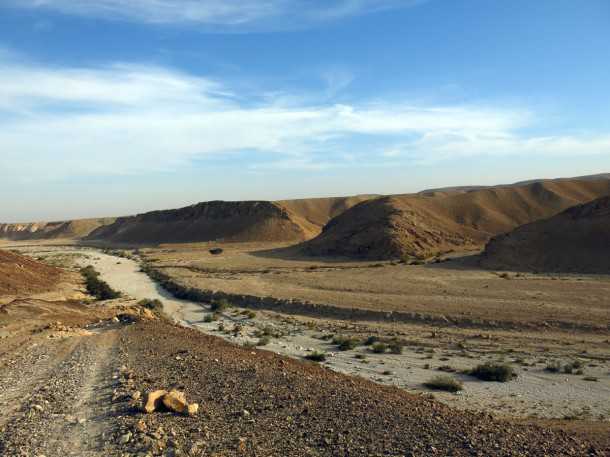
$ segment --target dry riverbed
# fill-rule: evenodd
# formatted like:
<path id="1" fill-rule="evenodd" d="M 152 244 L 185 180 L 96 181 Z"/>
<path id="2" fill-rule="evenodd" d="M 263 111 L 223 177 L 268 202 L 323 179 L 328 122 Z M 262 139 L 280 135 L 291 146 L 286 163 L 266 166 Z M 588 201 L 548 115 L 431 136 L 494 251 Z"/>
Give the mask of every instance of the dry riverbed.
<path id="1" fill-rule="evenodd" d="M 422 385 L 436 375 L 447 373 L 463 383 L 463 391 L 457 393 L 433 392 L 436 399 L 455 407 L 492 413 L 499 416 L 550 418 L 575 418 L 608 422 L 610 415 L 610 343 L 607 335 L 547 332 L 478 331 L 474 329 L 444 328 L 417 325 L 350 322 L 287 315 L 266 311 L 251 313 L 239 308 L 224 309 L 220 314 L 212 312 L 209 306 L 174 298 L 142 272 L 138 261 L 118 257 L 90 249 L 58 247 L 24 248 L 29 255 L 64 266 L 79 266 L 92 265 L 113 288 L 135 299 L 160 299 L 163 303 L 165 312 L 177 322 L 207 334 L 218 336 L 240 345 L 255 345 L 264 341 L 262 349 L 297 358 L 302 358 L 315 352 L 324 352 L 327 357 L 323 365 L 338 372 L 359 376 L 382 384 L 400 387 L 413 392 L 431 392 Z M 517 372 L 517 378 L 505 383 L 480 381 L 461 372 L 486 361 L 512 364 Z M 331 340 L 338 336 L 357 338 L 362 342 L 370 336 L 399 340 L 403 346 L 401 354 L 385 353 L 379 354 L 362 344 L 351 350 L 340 351 Z M 576 361 L 579 366 L 570 374 L 563 372 L 563 367 Z M 558 374 L 545 369 L 554 363 L 562 367 Z"/>

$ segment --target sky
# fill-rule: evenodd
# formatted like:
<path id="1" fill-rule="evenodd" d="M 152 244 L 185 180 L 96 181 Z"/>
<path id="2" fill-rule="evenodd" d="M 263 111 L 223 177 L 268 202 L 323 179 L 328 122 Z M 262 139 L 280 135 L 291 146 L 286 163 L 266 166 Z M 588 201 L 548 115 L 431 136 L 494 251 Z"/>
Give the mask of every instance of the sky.
<path id="1" fill-rule="evenodd" d="M 610 3 L 606 0 L 513 0 L 509 2 L 480 0 L 0 0 L 0 193 L 0 221 L 14 222 L 125 215 L 156 209 L 179 207 L 205 200 L 283 199 L 375 193 L 405 193 L 443 186 L 500 184 L 535 178 L 551 178 L 610 172 Z"/>

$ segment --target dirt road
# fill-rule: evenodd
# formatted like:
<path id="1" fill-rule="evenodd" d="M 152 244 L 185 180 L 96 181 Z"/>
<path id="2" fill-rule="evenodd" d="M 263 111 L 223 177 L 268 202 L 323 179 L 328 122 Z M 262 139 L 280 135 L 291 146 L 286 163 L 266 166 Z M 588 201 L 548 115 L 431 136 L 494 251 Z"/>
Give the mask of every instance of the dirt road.
<path id="1" fill-rule="evenodd" d="M 117 345 L 117 330 L 104 330 L 91 336 L 49 340 L 46 334 L 27 341 L 26 345 L 15 352 L 7 354 L 1 359 L 2 367 L 0 371 L 0 402 L 3 412 L 1 420 L 0 456 L 58 456 L 63 455 L 84 456 L 115 455 L 116 447 L 111 440 L 104 440 L 104 435 L 113 429 L 113 415 L 117 412 L 111 401 L 113 386 L 112 372 L 118 372 Z"/>

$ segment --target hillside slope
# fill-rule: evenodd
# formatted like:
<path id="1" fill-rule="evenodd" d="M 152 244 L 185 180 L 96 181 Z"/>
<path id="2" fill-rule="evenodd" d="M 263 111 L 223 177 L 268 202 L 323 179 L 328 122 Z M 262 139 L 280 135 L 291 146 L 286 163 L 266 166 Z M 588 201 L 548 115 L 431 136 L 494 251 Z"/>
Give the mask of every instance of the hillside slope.
<path id="1" fill-rule="evenodd" d="M 495 237 L 487 244 L 482 261 L 482 266 L 499 269 L 501 268 L 555 272 L 610 273 L 610 197 L 604 197 L 588 203 L 572 207 L 553 217 L 522 226 L 511 232 Z"/>
<path id="2" fill-rule="evenodd" d="M 311 255 L 327 255 L 379 259 L 401 258 L 407 256 L 426 257 L 447 251 L 469 249 L 482 247 L 491 237 L 511 230 L 521 225 L 552 216 L 569 207 L 610 194 L 610 180 L 565 180 L 536 182 L 532 184 L 491 188 L 459 193 L 439 193 L 432 196 L 420 195 L 404 195 L 384 197 L 359 204 L 329 222 L 321 234 L 303 245 L 304 252 Z"/>
<path id="3" fill-rule="evenodd" d="M 149 212 L 135 216 L 119 218 L 112 224 L 101 227 L 91 233 L 86 239 L 128 243 L 192 242 L 221 240 L 228 241 L 284 241 L 303 240 L 307 237 L 306 230 L 293 220 L 293 215 L 277 204 L 265 201 L 230 202 L 215 201 L 202 203 L 179 209 Z"/>
<path id="4" fill-rule="evenodd" d="M 7 251 L 0 250 L 0 296 L 9 295 L 16 295 L 40 292 L 50 289 L 56 284 L 60 276 L 60 270 L 41 263 L 37 262 L 32 259 Z"/>
<path id="5" fill-rule="evenodd" d="M 79 239 L 87 236 L 94 230 L 101 226 L 113 223 L 115 218 L 100 218 L 96 219 L 82 219 L 69 221 L 7 224 L 0 224 L 0 238 L 15 240 L 60 239 Z"/>
<path id="6" fill-rule="evenodd" d="M 361 195 L 357 196 L 303 199 L 298 200 L 225 202 L 217 201 L 200 203 L 180 209 L 155 211 L 129 217 L 15 224 L 0 224 L 0 238 L 16 240 L 65 239 L 134 243 L 189 242 L 221 240 L 234 241 L 257 241 L 298 242 L 315 237 L 329 220 L 355 205 L 376 196 Z"/>

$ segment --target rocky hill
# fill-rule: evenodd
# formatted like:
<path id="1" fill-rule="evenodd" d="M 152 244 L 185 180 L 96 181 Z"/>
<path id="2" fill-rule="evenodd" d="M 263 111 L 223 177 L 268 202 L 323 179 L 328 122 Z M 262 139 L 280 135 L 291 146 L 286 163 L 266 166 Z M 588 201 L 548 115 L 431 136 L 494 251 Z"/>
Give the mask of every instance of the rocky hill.
<path id="1" fill-rule="evenodd" d="M 64 239 L 129 243 L 159 243 L 213 241 L 249 241 L 298 242 L 315 237 L 330 219 L 361 202 L 376 197 L 371 195 L 304 199 L 272 201 L 204 202 L 180 209 L 155 211 L 128 217 L 16 224 L 0 224 L 0 239 L 19 240 Z"/>
<path id="2" fill-rule="evenodd" d="M 410 256 L 427 257 L 448 251 L 482 248 L 491 237 L 512 230 L 521 225 L 552 216 L 569 207 L 610 194 L 610 179 L 592 180 L 567 180 L 540 181 L 529 184 L 489 188 L 465 192 L 435 193 L 431 195 L 404 195 L 384 197 L 359 204 L 329 222 L 324 228 L 321 234 L 303 245 L 304 252 L 311 255 L 327 255 L 377 259 L 392 259 Z"/>
<path id="3" fill-rule="evenodd" d="M 522 226 L 511 232 L 495 237 L 487 244 L 482 260 L 482 265 L 490 268 L 553 272 L 610 273 L 610 195 L 588 203 L 572 207 L 553 217 Z"/>
<path id="4" fill-rule="evenodd" d="M 295 221 L 292 214 L 277 204 L 266 201 L 227 202 L 221 201 L 212 201 L 174 210 L 155 211 L 134 216 L 119 218 L 112 224 L 95 229 L 86 239 L 126 243 L 153 243 L 219 241 L 296 241 L 306 239 L 306 230 Z"/>

